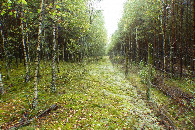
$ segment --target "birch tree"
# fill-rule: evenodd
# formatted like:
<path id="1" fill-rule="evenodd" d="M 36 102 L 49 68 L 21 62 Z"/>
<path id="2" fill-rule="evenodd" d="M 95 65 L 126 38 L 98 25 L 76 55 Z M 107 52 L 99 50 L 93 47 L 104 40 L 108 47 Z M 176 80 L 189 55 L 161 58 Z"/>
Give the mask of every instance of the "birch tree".
<path id="1" fill-rule="evenodd" d="M 56 48 L 57 44 L 56 39 L 56 31 L 57 33 L 56 29 L 57 31 L 56 26 L 56 22 L 54 17 L 53 22 L 53 43 L 52 58 L 52 76 L 51 91 L 54 92 L 55 92 L 56 88 L 55 84 L 56 78 L 55 71 L 56 63 L 55 65 L 56 57 Z M 53 0 L 53 7 L 54 11 L 56 11 L 55 8 L 55 0 Z"/>
<path id="2" fill-rule="evenodd" d="M 25 18 L 24 13 L 24 6 L 22 2 L 21 20 L 21 28 L 22 32 L 21 30 L 22 36 L 22 40 L 23 48 L 25 63 L 26 71 L 25 82 L 28 82 L 29 80 L 29 71 L 28 56 L 26 46 L 25 36 L 24 27 L 24 23 L 25 25 L 24 20 Z"/>
<path id="3" fill-rule="evenodd" d="M 3 95 L 4 95 L 4 88 L 2 79 L 1 72 L 0 75 L 0 94 Z"/>
<path id="4" fill-rule="evenodd" d="M 44 4 L 44 0 L 42 0 L 41 2 L 40 9 L 41 7 L 39 18 L 39 25 L 38 36 L 38 40 L 36 52 L 35 65 L 35 69 L 34 84 L 34 96 L 33 107 L 35 108 L 37 106 L 38 90 L 38 83 L 39 67 L 39 59 L 40 61 L 39 57 L 40 49 L 41 41 L 42 29 L 43 31 L 42 26 L 42 22 L 43 14 L 42 16 Z"/>

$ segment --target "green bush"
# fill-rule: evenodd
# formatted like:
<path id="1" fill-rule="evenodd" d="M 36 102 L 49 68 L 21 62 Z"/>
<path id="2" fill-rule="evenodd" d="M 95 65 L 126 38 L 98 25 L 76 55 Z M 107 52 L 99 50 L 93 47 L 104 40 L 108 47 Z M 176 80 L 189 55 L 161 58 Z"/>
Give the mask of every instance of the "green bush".
<path id="1" fill-rule="evenodd" d="M 139 73 L 140 79 L 141 77 L 141 82 L 145 84 L 147 84 L 149 76 L 149 65 L 145 65 L 145 64 L 142 60 L 139 64 L 140 69 Z M 151 81 L 155 80 L 154 79 L 154 75 L 156 72 L 154 68 L 152 67 Z"/>

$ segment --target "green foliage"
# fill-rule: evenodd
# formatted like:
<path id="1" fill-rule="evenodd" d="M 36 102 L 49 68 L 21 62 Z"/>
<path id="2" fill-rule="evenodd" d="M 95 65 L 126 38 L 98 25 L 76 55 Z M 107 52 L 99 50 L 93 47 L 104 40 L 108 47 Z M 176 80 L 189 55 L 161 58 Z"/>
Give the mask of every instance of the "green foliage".
<path id="1" fill-rule="evenodd" d="M 140 77 L 142 82 L 145 84 L 149 83 L 148 82 L 148 79 L 150 75 L 149 72 L 149 65 L 145 65 L 145 64 L 142 60 L 139 64 L 140 69 L 139 74 Z M 154 79 L 154 76 L 156 72 L 155 68 L 152 67 L 151 72 L 152 70 L 151 74 L 152 72 L 151 78 L 150 76 L 151 79 L 151 83 Z"/>
<path id="2" fill-rule="evenodd" d="M 185 75 L 191 75 L 193 78 L 193 74 L 190 74 L 190 71 L 194 71 L 193 66 L 193 58 L 190 58 L 192 53 L 192 44 L 187 43 L 193 43 L 193 34 L 188 32 L 194 31 L 193 30 L 190 25 L 193 25 L 193 2 L 187 1 L 165 0 L 166 1 L 160 0 L 153 1 L 151 0 L 127 0 L 124 5 L 122 17 L 118 23 L 118 28 L 112 36 L 111 41 L 107 48 L 107 54 L 111 56 L 116 55 L 122 56 L 125 50 L 120 46 L 127 46 L 129 50 L 128 51 L 131 61 L 138 63 L 142 60 L 147 61 L 151 64 L 156 68 L 165 71 L 168 73 L 172 73 L 172 75 L 178 75 L 178 73 Z M 183 40 L 187 38 L 189 40 Z"/>
<path id="3" fill-rule="evenodd" d="M 22 41 L 21 38 L 23 34 L 25 42 L 30 41 L 26 46 L 27 50 L 30 49 L 27 53 L 31 54 L 31 58 L 35 58 L 35 53 L 37 42 L 37 38 L 39 23 L 38 19 L 40 15 L 43 15 L 41 26 L 43 33 L 41 34 L 42 44 L 43 46 L 41 51 L 51 53 L 52 49 L 50 45 L 53 37 L 52 31 L 52 26 L 53 22 L 57 22 L 58 34 L 58 38 L 60 51 L 64 51 L 66 55 L 74 55 L 74 57 L 78 57 L 82 58 L 85 56 L 101 56 L 105 54 L 105 46 L 107 42 L 107 37 L 106 30 L 104 26 L 104 20 L 102 12 L 97 10 L 93 6 L 93 8 L 88 7 L 89 2 L 93 2 L 95 1 L 77 0 L 67 0 L 59 1 L 54 3 L 47 1 L 43 4 L 43 10 L 41 13 L 40 5 L 41 1 L 37 2 L 33 1 L 19 0 L 4 0 L 1 4 L 2 9 L 0 17 L 2 21 L 0 21 L 3 26 L 3 33 L 5 36 L 6 48 L 8 53 L 17 57 L 18 58 L 19 53 L 23 53 L 22 47 L 20 46 Z M 24 25 L 23 33 L 21 30 L 21 19 Z M 93 23 L 90 22 L 90 17 L 93 17 Z M 65 46 L 64 50 L 62 50 L 62 46 Z M 46 56 L 46 54 L 42 52 L 42 55 Z M 91 10 L 93 13 L 88 14 Z"/>

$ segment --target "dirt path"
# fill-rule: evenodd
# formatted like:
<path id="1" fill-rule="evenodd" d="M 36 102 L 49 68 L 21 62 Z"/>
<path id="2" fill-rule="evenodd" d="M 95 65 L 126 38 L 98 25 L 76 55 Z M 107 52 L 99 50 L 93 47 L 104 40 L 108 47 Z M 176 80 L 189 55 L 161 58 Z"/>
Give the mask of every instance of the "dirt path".
<path id="1" fill-rule="evenodd" d="M 103 62 L 97 64 L 93 64 L 88 68 L 91 68 L 87 71 L 89 71 L 88 80 L 94 81 L 99 83 L 100 85 L 98 89 L 99 89 L 99 95 L 103 96 L 104 101 L 105 100 L 114 100 L 118 99 L 121 100 L 117 102 L 117 105 L 108 104 L 106 105 L 110 106 L 111 105 L 116 111 L 121 110 L 125 113 L 122 118 L 126 118 L 127 123 L 133 123 L 133 127 L 136 128 L 146 128 L 159 129 L 163 129 L 158 120 L 158 119 L 147 105 L 142 96 L 137 93 L 137 88 L 132 86 L 130 82 L 126 80 L 124 74 L 119 71 L 118 69 L 113 67 L 109 59 L 107 59 Z"/>
<path id="2" fill-rule="evenodd" d="M 125 79 L 124 74 L 116 68 L 114 68 L 109 59 L 106 58 L 98 62 L 91 63 L 85 62 L 82 64 L 72 63 L 68 63 L 61 67 L 61 72 L 58 76 L 59 78 L 57 81 L 59 88 L 59 92 L 55 96 L 51 97 L 52 101 L 52 105 L 55 101 L 59 107 L 58 109 L 40 120 L 40 128 L 57 129 L 96 129 L 94 130 L 121 129 L 166 129 L 160 123 L 159 118 L 155 116 L 154 112 L 148 107 L 142 96 L 137 93 L 141 90 L 137 90 L 137 87 L 133 87 L 129 81 Z"/>

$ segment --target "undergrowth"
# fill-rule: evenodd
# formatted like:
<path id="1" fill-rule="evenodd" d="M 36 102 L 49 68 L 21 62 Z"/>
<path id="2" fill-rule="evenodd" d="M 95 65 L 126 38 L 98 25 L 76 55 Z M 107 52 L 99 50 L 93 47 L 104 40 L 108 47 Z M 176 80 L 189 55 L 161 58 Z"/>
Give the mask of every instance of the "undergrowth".
<path id="1" fill-rule="evenodd" d="M 156 85 L 151 88 L 151 100 L 156 104 L 157 104 L 163 108 L 169 115 L 170 113 L 170 117 L 173 117 L 173 121 L 176 123 L 176 127 L 180 128 L 181 129 L 193 129 L 195 128 L 194 123 L 195 118 L 194 117 L 195 114 L 194 109 L 194 100 L 195 84 L 194 79 L 190 78 L 185 78 L 179 79 L 166 77 L 165 76 L 163 80 L 163 74 L 154 68 L 152 68 L 152 72 L 151 81 L 152 85 L 154 82 L 155 84 Z M 140 62 L 137 66 L 134 61 L 133 63 L 130 63 L 129 68 L 129 73 L 127 78 L 131 83 L 132 85 L 137 87 L 145 97 L 146 95 L 149 68 L 144 62 Z M 120 59 L 120 57 L 116 57 L 112 60 L 114 64 L 119 64 L 117 65 L 122 71 L 126 70 L 124 68 L 124 60 Z M 185 98 L 192 98 L 190 99 L 185 99 L 187 100 L 182 99 L 182 96 L 185 96 Z M 186 102 L 190 100 L 190 103 Z M 123 61 L 122 63 L 121 65 L 121 61 Z M 158 80 L 157 84 L 156 80 Z"/>
<path id="2" fill-rule="evenodd" d="M 108 59 L 109 58 L 104 58 L 99 61 L 95 60 L 90 62 L 74 63 L 60 62 L 60 72 L 55 74 L 57 75 L 56 84 L 57 89 L 55 93 L 50 93 L 51 77 L 51 67 L 48 61 L 45 65 L 42 61 L 40 64 L 40 73 L 38 89 L 38 104 L 36 108 L 32 110 L 31 104 L 33 100 L 34 90 L 33 74 L 34 70 L 31 70 L 31 79 L 29 83 L 24 83 L 25 69 L 21 64 L 18 68 L 14 67 L 10 73 L 10 81 L 5 79 L 6 70 L 2 70 L 4 86 L 6 91 L 5 95 L 1 96 L 0 111 L 0 116 L 1 128 L 9 127 L 22 120 L 24 115 L 29 119 L 33 118 L 54 104 L 58 104 L 58 109 L 49 113 L 49 114 L 43 117 L 35 119 L 29 126 L 22 127 L 21 129 L 33 129 L 37 128 L 44 129 L 113 129 L 135 129 L 140 128 L 147 129 L 163 129 L 164 127 L 160 125 L 159 119 L 154 114 L 147 106 L 144 100 L 137 90 L 137 88 L 131 84 L 119 70 L 114 69 Z M 139 82 L 137 84 L 141 86 Z"/>

